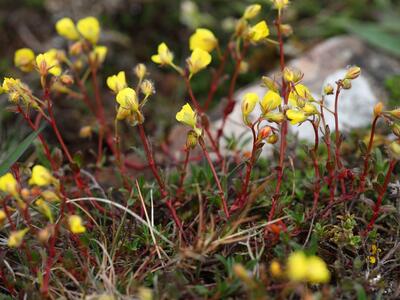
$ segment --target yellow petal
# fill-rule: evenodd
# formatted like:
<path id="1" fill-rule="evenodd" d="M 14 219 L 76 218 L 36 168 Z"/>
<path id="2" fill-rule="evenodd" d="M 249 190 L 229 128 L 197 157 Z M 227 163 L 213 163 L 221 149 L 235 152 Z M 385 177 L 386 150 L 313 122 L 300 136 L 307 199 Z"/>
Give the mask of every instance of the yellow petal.
<path id="1" fill-rule="evenodd" d="M 326 265 L 326 264 L 320 257 L 316 256 L 312 256 L 307 258 L 307 280 L 311 283 L 317 284 L 318 283 L 325 283 L 329 282 L 330 278 L 330 273 Z"/>
<path id="2" fill-rule="evenodd" d="M 286 113 L 287 118 L 289 119 L 291 124 L 293 125 L 304 122 L 307 118 L 307 117 L 304 112 L 296 110 L 294 110 L 288 109 Z"/>
<path id="3" fill-rule="evenodd" d="M 34 52 L 31 49 L 27 48 L 21 48 L 16 51 L 14 57 L 14 62 L 15 66 L 19 68 L 23 71 L 25 72 L 29 72 L 33 70 L 34 66 L 35 56 Z"/>
<path id="4" fill-rule="evenodd" d="M 249 37 L 252 42 L 257 42 L 265 38 L 269 35 L 269 29 L 266 22 L 264 21 L 262 21 L 250 28 L 249 33 Z"/>
<path id="5" fill-rule="evenodd" d="M 68 217 L 68 223 L 70 231 L 75 234 L 80 234 L 85 232 L 86 230 L 85 225 L 84 227 L 82 219 L 80 216 L 76 215 L 72 215 Z"/>
<path id="6" fill-rule="evenodd" d="M 257 16 L 259 13 L 261 9 L 261 5 L 259 4 L 252 4 L 254 5 L 250 5 L 246 8 L 244 13 L 243 16 L 244 19 L 251 19 Z"/>
<path id="7" fill-rule="evenodd" d="M 212 59 L 210 54 L 206 51 L 203 50 L 199 48 L 195 48 L 197 49 L 194 49 L 190 57 L 187 61 L 190 73 L 194 74 L 200 71 L 206 67 L 210 64 Z"/>
<path id="8" fill-rule="evenodd" d="M 302 251 L 298 251 L 291 254 L 290 255 L 287 262 L 287 275 L 290 280 L 295 281 L 302 281 L 306 279 L 308 270 L 307 265 L 307 258 L 303 252 Z"/>
<path id="9" fill-rule="evenodd" d="M 97 19 L 93 17 L 87 17 L 78 21 L 77 25 L 77 29 L 82 36 L 87 40 L 93 44 L 97 44 L 100 34 L 100 25 Z"/>
<path id="10" fill-rule="evenodd" d="M 121 90 L 126 87 L 126 80 L 125 73 L 124 71 L 120 71 L 117 75 L 113 75 L 108 77 L 107 80 L 107 85 L 110 89 L 116 93 L 117 93 Z"/>
<path id="11" fill-rule="evenodd" d="M 176 119 L 177 121 L 185 124 L 188 125 L 193 128 L 196 128 L 197 118 L 196 119 L 196 114 L 191 107 L 190 104 L 186 103 L 182 108 L 176 115 Z"/>
<path id="12" fill-rule="evenodd" d="M 173 59 L 173 54 L 169 49 L 167 45 L 163 42 L 164 43 L 159 44 L 158 48 L 158 52 L 157 54 L 152 56 L 151 58 L 153 62 L 163 65 L 168 65 L 172 63 Z"/>
<path id="13" fill-rule="evenodd" d="M 117 103 L 119 103 L 121 107 L 130 111 L 138 111 L 138 105 L 136 93 L 132 88 L 125 88 L 118 92 L 116 99 Z"/>
<path id="14" fill-rule="evenodd" d="M 14 196 L 17 194 L 18 188 L 18 183 L 14 177 L 11 173 L 6 173 L 6 174 L 0 177 L 0 191 L 2 191 L 9 194 Z"/>
<path id="15" fill-rule="evenodd" d="M 59 35 L 69 40 L 78 40 L 79 38 L 79 34 L 73 21 L 69 18 L 63 18 L 56 22 L 56 30 Z"/>
<path id="16" fill-rule="evenodd" d="M 55 182 L 56 179 L 54 178 L 48 169 L 40 165 L 35 165 L 32 170 L 31 178 L 30 178 L 28 182 L 30 185 L 45 186 L 49 185 Z"/>
<path id="17" fill-rule="evenodd" d="M 255 93 L 246 93 L 243 99 L 241 109 L 242 107 L 242 113 L 244 117 L 247 117 L 254 109 L 259 100 L 259 98 L 257 94 Z"/>
<path id="18" fill-rule="evenodd" d="M 16 248 L 20 246 L 22 244 L 23 240 L 24 237 L 29 230 L 27 227 L 26 229 L 24 229 L 16 231 L 12 231 L 9 236 L 8 241 L 7 243 L 9 247 Z"/>
<path id="19" fill-rule="evenodd" d="M 205 51 L 210 52 L 217 46 L 218 42 L 218 41 L 214 35 L 210 30 L 203 28 L 198 28 L 195 33 L 191 36 L 189 42 L 190 46 L 190 50 L 193 50 L 197 48 L 201 49 Z"/>
<path id="20" fill-rule="evenodd" d="M 276 108 L 280 106 L 282 102 L 282 99 L 279 94 L 271 90 L 264 95 L 263 99 L 260 103 L 260 105 L 264 114 L 276 109 Z"/>

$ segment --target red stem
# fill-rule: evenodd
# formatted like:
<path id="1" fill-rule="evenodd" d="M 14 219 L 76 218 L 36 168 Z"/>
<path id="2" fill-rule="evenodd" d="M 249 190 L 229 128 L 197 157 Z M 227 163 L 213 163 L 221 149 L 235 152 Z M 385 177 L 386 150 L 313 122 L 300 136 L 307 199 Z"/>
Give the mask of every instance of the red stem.
<path id="1" fill-rule="evenodd" d="M 368 234 L 368 232 L 372 229 L 379 214 L 382 201 L 387 189 L 389 183 L 391 178 L 391 175 L 398 160 L 394 159 L 393 158 L 390 162 L 388 170 L 386 174 L 384 182 L 379 192 L 378 198 L 375 205 L 372 218 L 371 219 L 364 233 L 364 235 Z"/>

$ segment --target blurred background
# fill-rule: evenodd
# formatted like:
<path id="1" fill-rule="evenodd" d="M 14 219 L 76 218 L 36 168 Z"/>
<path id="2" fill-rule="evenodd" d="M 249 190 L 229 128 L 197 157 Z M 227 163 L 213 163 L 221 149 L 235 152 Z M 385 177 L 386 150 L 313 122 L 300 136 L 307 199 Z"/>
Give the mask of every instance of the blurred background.
<path id="1" fill-rule="evenodd" d="M 173 116 L 186 97 L 184 85 L 174 72 L 154 66 L 149 57 L 156 52 L 157 46 L 161 41 L 165 41 L 175 53 L 176 61 L 182 65 L 189 52 L 188 39 L 196 27 L 205 27 L 211 29 L 219 39 L 221 46 L 225 44 L 231 34 L 236 19 L 240 17 L 245 7 L 255 1 L 243 0 L 0 0 L 0 76 L 23 76 L 13 66 L 13 54 L 16 49 L 23 47 L 30 47 L 37 53 L 53 47 L 62 48 L 66 46 L 65 41 L 56 35 L 54 24 L 60 18 L 66 16 L 76 20 L 81 17 L 92 15 L 99 18 L 103 31 L 100 43 L 108 46 L 109 52 L 101 74 L 103 83 L 106 77 L 122 69 L 126 71 L 132 83 L 134 79 L 132 70 L 136 63 L 145 62 L 150 69 L 151 77 L 155 81 L 157 93 L 146 108 L 147 126 L 155 138 L 163 139 L 175 122 Z M 348 33 L 356 35 L 367 42 L 370 46 L 398 60 L 400 56 L 400 0 L 293 0 L 285 16 L 285 22 L 290 23 L 295 32 L 287 41 L 286 51 L 289 58 L 299 57 L 313 46 L 330 37 Z M 251 49 L 247 60 L 250 71 L 240 76 L 238 87 L 254 82 L 262 75 L 274 69 L 278 64 L 276 47 L 262 45 Z M 23 128 L 15 126 L 15 114 L 6 110 L 7 100 L 3 94 L 0 99 L 0 153 L 5 145 L 25 135 Z M 65 103 L 58 103 L 63 113 L 60 118 L 66 139 L 73 142 L 80 127 L 92 122 Z M 388 90 L 391 100 L 400 104 L 400 76 L 391 74 L 382 84 Z M 193 81 L 194 91 L 200 95 L 208 90 L 210 77 L 208 72 L 200 72 Z M 271 37 L 275 38 L 272 22 L 276 12 L 272 10 L 269 0 L 260 0 L 255 2 L 263 5 L 263 15 L 272 29 Z M 104 87 L 104 99 L 113 114 L 113 104 L 112 95 Z M 38 78 L 30 75 L 23 80 L 37 86 Z M 219 98 L 226 94 L 222 93 L 215 98 L 214 106 L 218 105 Z"/>

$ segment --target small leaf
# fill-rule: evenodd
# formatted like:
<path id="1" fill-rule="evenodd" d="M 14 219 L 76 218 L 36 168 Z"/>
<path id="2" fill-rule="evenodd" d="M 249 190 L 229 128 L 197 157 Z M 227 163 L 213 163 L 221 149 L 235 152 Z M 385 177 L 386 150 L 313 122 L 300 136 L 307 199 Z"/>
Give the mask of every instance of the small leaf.
<path id="1" fill-rule="evenodd" d="M 39 129 L 35 131 L 30 134 L 12 151 L 7 155 L 5 160 L 0 164 L 0 176 L 4 175 L 12 166 L 23 154 L 29 147 L 45 127 L 46 125 L 47 124 L 43 124 Z"/>

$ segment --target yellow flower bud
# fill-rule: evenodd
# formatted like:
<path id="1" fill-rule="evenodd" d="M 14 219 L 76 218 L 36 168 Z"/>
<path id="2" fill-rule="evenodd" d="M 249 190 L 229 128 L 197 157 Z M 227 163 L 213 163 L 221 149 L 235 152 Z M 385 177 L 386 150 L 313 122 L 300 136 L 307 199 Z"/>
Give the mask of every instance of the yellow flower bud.
<path id="1" fill-rule="evenodd" d="M 82 41 L 78 41 L 74 43 L 69 47 L 69 51 L 70 55 L 75 56 L 80 55 L 83 51 L 83 45 Z"/>
<path id="2" fill-rule="evenodd" d="M 69 40 L 78 40 L 79 38 L 79 34 L 73 21 L 69 18 L 61 18 L 55 25 L 57 33 L 61 36 Z"/>
<path id="3" fill-rule="evenodd" d="M 264 21 L 262 21 L 258 23 L 250 28 L 248 33 L 248 37 L 250 40 L 251 41 L 256 43 L 260 41 L 269 36 L 269 29 L 266 22 Z"/>
<path id="4" fill-rule="evenodd" d="M 54 233 L 54 227 L 52 225 L 48 225 L 48 226 L 40 230 L 37 234 L 38 240 L 43 243 L 47 243 L 49 239 Z"/>
<path id="5" fill-rule="evenodd" d="M 304 112 L 309 116 L 312 115 L 318 114 L 318 111 L 315 105 L 310 103 L 305 103 L 303 107 L 300 109 Z"/>
<path id="6" fill-rule="evenodd" d="M 265 114 L 274 110 L 280 106 L 282 102 L 282 100 L 281 96 L 277 93 L 271 90 L 269 90 L 264 96 L 262 101 L 260 103 L 261 108 L 264 114 Z"/>
<path id="7" fill-rule="evenodd" d="M 58 202 L 60 201 L 60 197 L 53 191 L 50 190 L 46 190 L 41 192 L 41 196 L 48 202 Z"/>
<path id="8" fill-rule="evenodd" d="M 259 98 L 257 94 L 255 93 L 246 93 L 244 96 L 241 107 L 242 111 L 243 119 L 246 124 L 248 124 L 249 123 L 248 118 L 249 114 L 253 111 L 256 105 L 259 101 Z"/>
<path id="9" fill-rule="evenodd" d="M 24 72 L 29 72 L 33 70 L 34 68 L 35 55 L 33 51 L 31 49 L 27 48 L 21 48 L 16 51 L 14 57 L 14 62 L 15 66 L 22 70 Z"/>
<path id="10" fill-rule="evenodd" d="M 391 116 L 395 118 L 400 119 L 400 108 L 397 109 L 389 111 L 388 112 Z M 3 87 L 4 89 L 4 85 L 3 83 Z"/>
<path id="11" fill-rule="evenodd" d="M 384 107 L 384 104 L 382 102 L 378 102 L 374 107 L 373 113 L 374 111 L 374 116 L 376 117 L 381 115 Z"/>
<path id="12" fill-rule="evenodd" d="M 2 224 L 7 217 L 5 211 L 1 209 L 0 212 L 0 224 Z"/>
<path id="13" fill-rule="evenodd" d="M 199 138 L 198 134 L 193 130 L 191 130 L 187 133 L 186 146 L 188 149 L 192 149 L 195 148 L 198 142 L 198 138 Z"/>
<path id="14" fill-rule="evenodd" d="M 352 80 L 355 79 L 360 76 L 361 72 L 361 68 L 357 66 L 354 66 L 349 68 L 345 76 L 345 80 L 346 79 Z"/>
<path id="15" fill-rule="evenodd" d="M 56 49 L 52 49 L 42 54 L 39 54 L 36 58 L 36 63 L 40 74 L 43 76 L 47 75 L 49 73 L 55 76 L 59 76 L 61 74 L 62 70 L 59 62 L 57 58 L 57 51 Z"/>
<path id="16" fill-rule="evenodd" d="M 138 80 L 141 80 L 146 76 L 147 70 L 146 66 L 144 64 L 140 63 L 135 66 L 134 71 L 135 75 L 140 79 Z"/>
<path id="17" fill-rule="evenodd" d="M 280 123 L 284 121 L 285 117 L 283 113 L 279 112 L 273 113 L 274 112 L 270 112 L 264 115 L 264 117 L 270 122 L 274 122 L 279 124 Z"/>
<path id="18" fill-rule="evenodd" d="M 31 191 L 30 190 L 26 188 L 22 188 L 20 192 L 20 194 L 22 198 L 22 199 L 27 200 L 29 199 L 31 195 Z"/>
<path id="19" fill-rule="evenodd" d="M 306 114 L 304 112 L 297 110 L 290 109 L 286 111 L 286 115 L 292 125 L 295 125 L 304 122 L 307 118 Z"/>
<path id="20" fill-rule="evenodd" d="M 9 236 L 8 241 L 7 243 L 9 247 L 13 248 L 17 248 L 18 247 L 22 244 L 23 240 L 24 237 L 29 230 L 29 228 L 27 228 L 20 230 L 16 231 L 12 231 Z"/>
<path id="21" fill-rule="evenodd" d="M 278 139 L 279 141 L 279 137 L 278 135 L 274 133 L 275 134 L 270 135 L 267 139 L 266 141 L 268 142 L 266 143 L 273 144 L 277 143 Z"/>
<path id="22" fill-rule="evenodd" d="M 324 88 L 324 94 L 327 95 L 332 95 L 334 92 L 334 88 L 331 84 L 327 84 Z"/>
<path id="23" fill-rule="evenodd" d="M 281 32 L 283 36 L 287 37 L 293 34 L 293 29 L 291 25 L 289 24 L 281 24 L 280 27 Z"/>
<path id="24" fill-rule="evenodd" d="M 268 137 L 269 137 L 272 132 L 272 128 L 270 126 L 267 126 L 263 127 L 263 128 L 259 130 L 257 138 L 258 140 L 262 140 L 267 138 Z"/>
<path id="25" fill-rule="evenodd" d="M 272 276 L 273 277 L 278 278 L 282 276 L 283 272 L 280 264 L 277 260 L 273 260 L 270 265 L 270 272 Z"/>
<path id="26" fill-rule="evenodd" d="M 244 19 L 251 19 L 257 16 L 259 13 L 261 9 L 261 5 L 259 4 L 252 4 L 254 5 L 250 5 L 246 8 L 244 13 L 243 16 Z"/>
<path id="27" fill-rule="evenodd" d="M 56 179 L 53 177 L 48 169 L 40 165 L 35 165 L 32 170 L 31 178 L 28 180 L 29 185 L 46 186 L 52 184 L 56 182 Z"/>
<path id="28" fill-rule="evenodd" d="M 394 141 L 390 143 L 389 148 L 390 153 L 394 158 L 399 160 L 400 158 L 400 146 L 399 141 Z"/>
<path id="29" fill-rule="evenodd" d="M 91 43 L 93 44 L 97 44 L 100 34 L 100 25 L 97 19 L 93 17 L 85 17 L 87 18 L 80 19 L 77 23 L 77 29 L 80 34 L 87 40 Z"/>
<path id="30" fill-rule="evenodd" d="M 197 49 L 194 49 L 191 55 L 187 60 L 188 67 L 189 69 L 190 75 L 196 74 L 197 73 L 208 66 L 211 62 L 212 59 L 210 54 L 207 52 L 199 48 L 195 48 Z"/>
<path id="31" fill-rule="evenodd" d="M 348 90 L 346 89 L 351 89 L 352 85 L 352 84 L 350 79 L 344 79 L 342 82 L 342 88 Z"/>
<path id="32" fill-rule="evenodd" d="M 125 73 L 124 71 L 120 71 L 117 75 L 113 75 L 108 77 L 106 82 L 108 87 L 113 91 L 116 93 L 127 87 Z"/>
<path id="33" fill-rule="evenodd" d="M 398 137 L 400 138 L 400 124 L 398 123 L 394 123 L 391 128 L 393 133 Z"/>
<path id="34" fill-rule="evenodd" d="M 201 49 L 204 51 L 209 52 L 213 51 L 218 44 L 218 41 L 214 35 L 210 30 L 203 28 L 198 28 L 194 34 L 190 37 L 189 42 L 190 50 Z"/>
<path id="35" fill-rule="evenodd" d="M 89 57 L 90 61 L 94 62 L 98 64 L 102 64 L 104 61 L 106 57 L 108 50 L 109 49 L 105 46 L 95 46 L 91 53 L 90 52 Z"/>
<path id="36" fill-rule="evenodd" d="M 168 46 L 164 43 L 160 43 L 158 47 L 158 54 L 156 54 L 151 57 L 152 61 L 158 64 L 163 65 L 170 65 L 172 62 L 174 57 L 173 53 L 169 50 Z"/>
<path id="37" fill-rule="evenodd" d="M 289 0 L 272 0 L 273 2 L 274 8 L 278 10 L 282 10 L 282 9 L 286 8 L 289 3 Z"/>
<path id="38" fill-rule="evenodd" d="M 11 173 L 6 173 L 5 175 L 1 176 L 0 177 L 0 191 L 7 193 L 13 196 L 16 196 L 18 193 L 18 183 L 14 177 Z"/>
<path id="39" fill-rule="evenodd" d="M 147 97 L 155 93 L 154 84 L 149 80 L 144 80 L 141 85 L 140 87 L 143 94 Z"/>
<path id="40" fill-rule="evenodd" d="M 40 198 L 35 201 L 35 204 L 39 211 L 40 212 L 47 218 L 48 218 L 51 223 L 55 222 L 54 221 L 52 213 L 50 208 L 48 204 L 46 201 Z"/>
<path id="41" fill-rule="evenodd" d="M 275 80 L 274 80 L 267 76 L 262 76 L 262 84 L 260 85 L 267 87 L 268 89 L 273 91 L 277 93 L 279 91 L 279 87 Z"/>
<path id="42" fill-rule="evenodd" d="M 76 234 L 80 234 L 85 232 L 86 230 L 85 225 L 84 227 L 82 219 L 80 216 L 76 215 L 72 215 L 68 217 L 68 221 L 69 229 L 72 233 Z"/>

